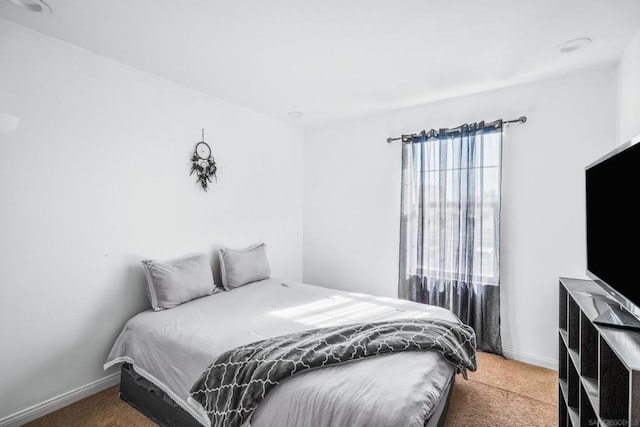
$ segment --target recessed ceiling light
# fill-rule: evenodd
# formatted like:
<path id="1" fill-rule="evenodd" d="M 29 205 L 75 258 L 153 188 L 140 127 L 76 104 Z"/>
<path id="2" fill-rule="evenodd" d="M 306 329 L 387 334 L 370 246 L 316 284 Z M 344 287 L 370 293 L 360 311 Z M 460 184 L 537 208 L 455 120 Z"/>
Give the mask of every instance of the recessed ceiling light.
<path id="1" fill-rule="evenodd" d="M 569 40 L 557 46 L 556 49 L 559 53 L 565 54 L 570 53 L 583 48 L 591 44 L 592 40 L 589 38 L 577 38 L 575 39 Z"/>
<path id="2" fill-rule="evenodd" d="M 292 112 L 288 112 L 288 116 L 292 118 L 299 118 L 303 116 L 303 112 L 299 111 L 290 111 Z"/>
<path id="3" fill-rule="evenodd" d="M 21 8 L 32 12 L 36 12 L 51 13 L 52 10 L 50 6 L 42 0 L 7 0 L 16 6 Z"/>

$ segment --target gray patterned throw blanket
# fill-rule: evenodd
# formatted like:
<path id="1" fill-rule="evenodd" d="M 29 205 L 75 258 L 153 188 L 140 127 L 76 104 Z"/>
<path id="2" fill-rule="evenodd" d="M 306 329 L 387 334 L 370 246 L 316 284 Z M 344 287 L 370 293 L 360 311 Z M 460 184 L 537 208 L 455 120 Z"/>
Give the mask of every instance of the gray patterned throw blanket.
<path id="1" fill-rule="evenodd" d="M 191 397 L 203 406 L 210 418 L 212 427 L 238 427 L 248 420 L 269 391 L 280 382 L 295 374 L 309 369 L 328 366 L 362 358 L 403 351 L 438 351 L 466 378 L 466 370 L 476 371 L 476 339 L 474 331 L 467 325 L 440 320 L 416 319 L 397 320 L 331 327 L 300 332 L 264 340 L 241 346 L 223 353 L 216 361 L 207 368 L 192 387 L 190 393 Z"/>

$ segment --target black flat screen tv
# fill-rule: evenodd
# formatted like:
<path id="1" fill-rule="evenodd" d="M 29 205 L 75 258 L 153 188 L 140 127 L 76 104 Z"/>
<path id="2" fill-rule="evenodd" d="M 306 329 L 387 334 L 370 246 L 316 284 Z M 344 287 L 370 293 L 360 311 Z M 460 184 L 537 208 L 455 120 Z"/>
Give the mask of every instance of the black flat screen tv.
<path id="1" fill-rule="evenodd" d="M 617 327 L 640 329 L 640 211 L 639 207 L 640 198 L 640 139 L 622 145 L 585 168 L 586 196 L 586 227 L 587 275 L 602 286 L 612 297 L 611 309 L 601 315 L 596 321 L 601 324 Z"/>

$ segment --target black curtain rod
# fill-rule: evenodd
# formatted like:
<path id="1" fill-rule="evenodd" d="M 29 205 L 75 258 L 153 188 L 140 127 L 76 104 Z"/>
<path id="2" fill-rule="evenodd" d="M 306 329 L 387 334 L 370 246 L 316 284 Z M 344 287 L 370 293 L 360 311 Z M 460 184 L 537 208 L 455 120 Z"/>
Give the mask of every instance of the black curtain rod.
<path id="1" fill-rule="evenodd" d="M 404 141 L 410 138 L 418 136 L 434 136 L 439 132 L 434 129 L 429 130 L 431 131 L 422 130 L 420 133 L 416 133 L 393 138 L 387 138 L 387 143 L 392 143 L 393 141 L 402 140 Z M 500 124 L 520 123 L 524 123 L 528 120 L 526 116 L 522 116 L 517 119 L 504 121 L 502 120 L 496 120 L 491 122 L 485 123 L 486 128 L 492 126 L 496 127 Z M 445 129 L 445 133 L 453 133 L 461 131 L 465 125 L 462 125 L 455 128 L 449 128 Z"/>

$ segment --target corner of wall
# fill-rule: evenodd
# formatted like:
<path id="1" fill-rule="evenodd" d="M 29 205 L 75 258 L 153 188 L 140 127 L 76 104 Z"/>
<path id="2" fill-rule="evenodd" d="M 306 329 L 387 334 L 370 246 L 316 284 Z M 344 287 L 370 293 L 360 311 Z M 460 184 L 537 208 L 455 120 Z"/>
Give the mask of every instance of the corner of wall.
<path id="1" fill-rule="evenodd" d="M 618 146 L 632 139 L 640 134 L 640 76 L 640 43 L 640 29 L 628 44 L 619 63 L 617 71 L 617 130 L 616 134 Z"/>

